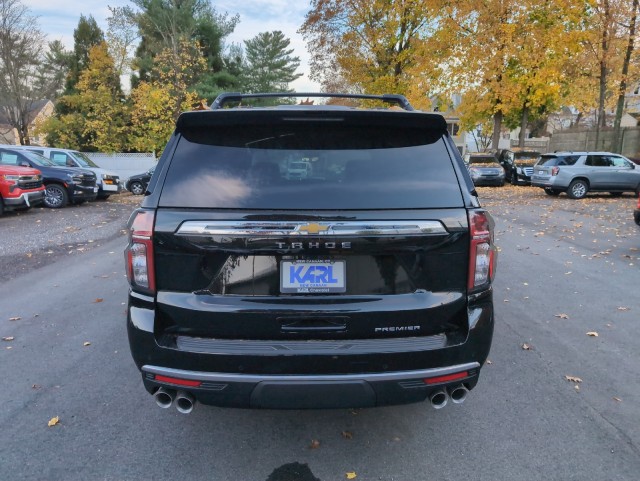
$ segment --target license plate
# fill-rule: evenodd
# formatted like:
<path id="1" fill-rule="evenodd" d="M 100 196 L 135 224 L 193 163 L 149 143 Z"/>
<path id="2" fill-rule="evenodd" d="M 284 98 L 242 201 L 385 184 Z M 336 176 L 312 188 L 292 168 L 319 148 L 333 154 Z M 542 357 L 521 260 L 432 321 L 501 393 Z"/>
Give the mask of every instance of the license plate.
<path id="1" fill-rule="evenodd" d="M 281 261 L 281 293 L 342 293 L 346 291 L 345 274 L 345 265 L 347 263 L 343 260 L 291 260 L 291 261 Z"/>
<path id="2" fill-rule="evenodd" d="M 544 173 L 544 171 L 538 171 L 539 176 L 540 175 L 543 175 Z"/>
<path id="3" fill-rule="evenodd" d="M 94 193 L 97 193 L 98 191 L 98 187 L 96 186 L 95 185 L 93 189 Z"/>

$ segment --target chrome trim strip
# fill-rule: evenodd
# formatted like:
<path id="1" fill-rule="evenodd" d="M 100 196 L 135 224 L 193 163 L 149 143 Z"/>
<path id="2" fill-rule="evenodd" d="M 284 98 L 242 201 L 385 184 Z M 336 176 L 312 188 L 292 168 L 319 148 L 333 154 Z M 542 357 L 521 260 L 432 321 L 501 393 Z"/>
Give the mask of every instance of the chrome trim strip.
<path id="1" fill-rule="evenodd" d="M 183 370 L 144 365 L 141 370 L 153 374 L 182 379 L 209 382 L 246 382 L 255 383 L 267 381 L 277 382 L 288 381 L 304 382 L 327 381 L 365 381 L 369 382 L 384 381 L 397 381 L 409 379 L 444 376 L 467 370 L 478 369 L 481 365 L 477 362 L 437 368 L 419 370 L 369 374 L 321 375 L 263 375 L 216 373 Z"/>
<path id="2" fill-rule="evenodd" d="M 448 232 L 440 221 L 420 221 L 380 221 L 328 222 L 324 223 L 308 222 L 265 221 L 261 222 L 233 221 L 186 221 L 177 230 L 176 235 L 195 236 L 238 236 L 249 237 L 253 236 L 266 237 L 301 236 L 383 236 L 406 235 L 424 235 L 445 234 Z"/>

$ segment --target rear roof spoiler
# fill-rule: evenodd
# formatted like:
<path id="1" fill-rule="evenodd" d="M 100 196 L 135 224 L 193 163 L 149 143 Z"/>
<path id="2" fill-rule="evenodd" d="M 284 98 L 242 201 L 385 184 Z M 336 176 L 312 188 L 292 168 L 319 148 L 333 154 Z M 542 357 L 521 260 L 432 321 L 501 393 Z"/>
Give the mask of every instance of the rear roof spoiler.
<path id="1" fill-rule="evenodd" d="M 254 93 L 250 94 L 236 93 L 229 92 L 220 94 L 211 105 L 211 109 L 215 110 L 223 108 L 224 104 L 230 102 L 240 102 L 244 99 L 271 98 L 340 98 L 355 99 L 376 100 L 397 105 L 407 111 L 413 111 L 414 109 L 404 95 L 394 94 L 375 95 L 357 94 L 329 93 L 318 93 L 320 92 L 306 93 L 289 92 L 279 93 Z"/>

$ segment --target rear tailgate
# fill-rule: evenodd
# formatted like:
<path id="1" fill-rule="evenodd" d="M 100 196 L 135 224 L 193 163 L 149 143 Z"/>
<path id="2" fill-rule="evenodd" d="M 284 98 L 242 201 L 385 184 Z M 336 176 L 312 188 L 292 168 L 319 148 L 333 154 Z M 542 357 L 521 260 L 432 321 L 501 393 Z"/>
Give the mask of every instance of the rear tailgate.
<path id="1" fill-rule="evenodd" d="M 466 207 L 445 139 L 446 125 L 441 117 L 419 113 L 343 111 L 317 118 L 309 111 L 267 111 L 243 112 L 222 110 L 180 117 L 176 150 L 168 168 L 163 168 L 164 181 L 157 208 L 153 240 L 156 271 L 157 301 L 156 337 L 162 345 L 178 339 L 281 340 L 364 339 L 417 336 L 467 336 L 467 285 L 470 243 Z M 291 175 L 290 166 L 305 162 L 311 167 L 305 179 Z"/>
<path id="2" fill-rule="evenodd" d="M 241 339 L 331 339 L 433 335 L 454 331 L 464 336 L 466 327 L 466 284 L 468 272 L 468 238 L 466 212 L 462 209 L 402 213 L 403 221 L 381 220 L 376 212 L 352 212 L 353 222 L 337 221 L 335 216 L 314 217 L 311 221 L 269 221 L 229 219 L 229 215 L 218 215 L 162 209 L 158 211 L 154 239 L 159 329 L 165 334 Z M 365 236 L 344 234 L 293 234 L 284 232 L 285 227 L 311 225 L 349 227 L 353 230 L 363 230 L 367 225 L 373 232 Z M 248 233 L 276 223 L 282 224 L 280 231 Z M 264 218 L 264 214 L 249 214 L 245 218 Z M 282 214 L 271 214 L 270 219 L 286 217 Z M 239 232 L 230 236 L 231 227 Z M 425 232 L 415 233 L 421 227 Z"/>

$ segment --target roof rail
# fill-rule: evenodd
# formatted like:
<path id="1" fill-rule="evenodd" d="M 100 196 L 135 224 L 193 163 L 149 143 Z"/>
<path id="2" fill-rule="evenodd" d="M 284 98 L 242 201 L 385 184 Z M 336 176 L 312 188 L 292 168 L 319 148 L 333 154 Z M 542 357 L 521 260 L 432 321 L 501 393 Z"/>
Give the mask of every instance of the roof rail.
<path id="1" fill-rule="evenodd" d="M 229 92 L 219 94 L 211 106 L 212 111 L 223 107 L 225 103 L 232 101 L 242 101 L 243 99 L 266 98 L 287 98 L 294 97 L 298 98 L 302 97 L 306 98 L 317 97 L 343 98 L 356 99 L 378 100 L 387 103 L 395 104 L 408 111 L 413 111 L 414 109 L 409 102 L 403 95 L 395 94 L 374 95 L 358 94 L 322 93 L 317 92 L 311 93 L 299 93 L 295 92 L 289 93 L 260 93 L 246 94 L 240 93 Z"/>

